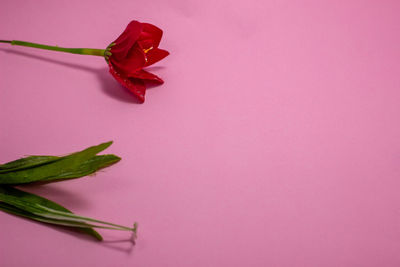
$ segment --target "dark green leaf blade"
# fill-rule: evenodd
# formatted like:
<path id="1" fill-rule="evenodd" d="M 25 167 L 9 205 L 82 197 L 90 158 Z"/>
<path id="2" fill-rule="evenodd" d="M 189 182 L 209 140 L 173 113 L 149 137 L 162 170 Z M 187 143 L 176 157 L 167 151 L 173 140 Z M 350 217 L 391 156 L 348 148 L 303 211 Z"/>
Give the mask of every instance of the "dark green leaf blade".
<path id="1" fill-rule="evenodd" d="M 0 173 L 0 184 L 21 184 L 42 181 L 76 178 L 93 173 L 100 168 L 104 168 L 117 162 L 121 159 L 114 155 L 105 155 L 106 157 L 98 156 L 101 158 L 95 158 L 96 154 L 110 146 L 113 142 L 107 142 L 99 145 L 90 147 L 82 151 L 71 154 L 53 162 L 31 168 L 14 171 L 12 172 Z M 85 168 L 85 172 L 81 170 Z"/>
<path id="2" fill-rule="evenodd" d="M 25 169 L 41 165 L 56 161 L 57 160 L 61 159 L 61 157 L 53 156 L 30 156 L 23 158 L 19 159 L 3 164 L 0 165 L 0 173 L 2 173 Z"/>
<path id="3" fill-rule="evenodd" d="M 31 213 L 2 202 L 0 202 L 0 210 L 1 210 L 10 214 L 26 218 L 44 223 L 57 225 L 60 226 L 66 227 L 66 226 L 69 222 L 60 220 L 50 219 Z M 85 233 L 95 238 L 96 240 L 101 241 L 103 240 L 102 236 L 96 231 L 94 229 L 86 227 L 82 222 L 82 227 L 76 229 L 81 232 Z"/>
<path id="4" fill-rule="evenodd" d="M 34 220 L 47 223 L 59 225 L 63 225 L 63 223 L 67 223 L 67 221 L 46 218 L 39 215 L 31 213 L 31 207 L 36 204 L 39 204 L 45 207 L 64 212 L 71 213 L 72 215 L 72 212 L 60 205 L 52 201 L 34 194 L 30 193 L 17 189 L 7 186 L 0 186 L 0 210 L 19 216 L 25 217 Z M 88 234 L 101 241 L 102 239 L 101 235 L 98 232 L 82 223 L 79 229 L 85 233 Z M 14 206 L 18 202 L 18 207 Z"/>
<path id="5" fill-rule="evenodd" d="M 105 155 L 99 155 L 92 158 L 86 161 L 75 169 L 66 171 L 56 176 L 41 180 L 41 182 L 62 181 L 60 180 L 71 179 L 86 176 L 94 173 L 99 170 L 107 167 L 111 165 L 116 163 L 122 159 L 116 155 L 110 154 Z"/>
<path id="6" fill-rule="evenodd" d="M 87 160 L 93 157 L 110 146 L 110 145 L 114 142 L 110 141 L 97 145 L 98 146 L 93 146 L 81 151 L 77 152 L 76 152 L 65 157 L 63 158 L 64 162 L 60 165 L 62 166 L 68 163 L 68 167 L 72 169 L 73 168 L 77 167 Z"/>

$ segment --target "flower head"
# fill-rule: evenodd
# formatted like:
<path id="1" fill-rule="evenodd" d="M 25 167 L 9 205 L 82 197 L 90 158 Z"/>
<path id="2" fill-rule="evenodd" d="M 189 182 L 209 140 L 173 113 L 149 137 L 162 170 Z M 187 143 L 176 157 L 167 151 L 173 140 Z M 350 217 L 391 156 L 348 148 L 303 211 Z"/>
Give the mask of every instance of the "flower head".
<path id="1" fill-rule="evenodd" d="M 128 89 L 142 102 L 145 100 L 146 82 L 152 82 L 158 84 L 162 84 L 163 80 L 155 75 L 142 69 L 159 61 L 169 55 L 169 52 L 158 48 L 162 35 L 162 30 L 151 24 L 145 23 L 141 23 L 137 21 L 131 21 L 123 33 L 113 42 L 107 48 L 105 56 L 110 68 L 110 72 L 118 82 Z"/>

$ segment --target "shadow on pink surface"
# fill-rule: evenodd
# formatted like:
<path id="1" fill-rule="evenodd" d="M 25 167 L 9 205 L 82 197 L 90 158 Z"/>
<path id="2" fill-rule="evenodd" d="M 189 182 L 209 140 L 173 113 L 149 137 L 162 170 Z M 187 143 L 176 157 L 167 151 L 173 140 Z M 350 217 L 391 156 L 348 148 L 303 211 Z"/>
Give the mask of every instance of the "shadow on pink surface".
<path id="1" fill-rule="evenodd" d="M 130 93 L 127 89 L 122 86 L 116 81 L 113 78 L 109 73 L 107 67 L 101 68 L 94 68 L 78 64 L 70 63 L 61 61 L 42 56 L 32 54 L 25 52 L 17 51 L 10 49 L 6 49 L 0 48 L 0 51 L 30 58 L 63 66 L 88 72 L 94 73 L 98 78 L 101 84 L 101 91 L 110 97 L 119 101 L 132 104 L 141 104 L 134 95 Z M 146 83 L 146 88 L 150 89 L 158 85 L 151 83 Z M 151 67 L 146 70 L 154 70 L 161 69 L 164 67 Z"/>
<path id="2" fill-rule="evenodd" d="M 128 254 L 129 254 L 133 253 L 134 249 L 135 243 L 133 243 L 131 239 L 120 239 L 116 240 L 103 240 L 101 244 L 102 246 L 110 249 Z"/>

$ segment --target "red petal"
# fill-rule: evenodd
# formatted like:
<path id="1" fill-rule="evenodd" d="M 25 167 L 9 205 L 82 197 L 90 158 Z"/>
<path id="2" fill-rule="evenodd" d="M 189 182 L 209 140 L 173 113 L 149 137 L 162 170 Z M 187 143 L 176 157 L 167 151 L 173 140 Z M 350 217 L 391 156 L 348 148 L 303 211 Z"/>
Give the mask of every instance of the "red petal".
<path id="1" fill-rule="evenodd" d="M 151 73 L 144 70 L 141 70 L 129 76 L 135 78 L 150 81 L 159 84 L 163 84 L 164 82 L 162 79 L 155 75 Z"/>
<path id="2" fill-rule="evenodd" d="M 115 71 L 115 70 L 111 64 L 109 64 L 109 70 L 110 72 L 117 81 L 122 85 L 131 91 L 139 100 L 142 104 L 145 100 L 145 94 L 146 88 L 144 83 L 142 80 L 133 78 L 128 78 L 123 76 Z"/>
<path id="3" fill-rule="evenodd" d="M 110 49 L 112 53 L 115 58 L 120 59 L 125 58 L 129 51 L 138 39 L 139 38 L 142 31 L 143 27 L 141 23 L 137 21 L 131 21 L 126 28 L 122 34 L 114 41 L 115 45 Z"/>
<path id="4" fill-rule="evenodd" d="M 146 54 L 147 58 L 147 62 L 146 62 L 145 66 L 149 66 L 159 61 L 169 55 L 169 53 L 168 51 L 156 48 L 149 50 Z"/>
<path id="5" fill-rule="evenodd" d="M 152 48 L 150 47 L 157 48 L 158 47 L 162 37 L 163 31 L 159 28 L 151 24 L 147 23 L 142 23 L 143 28 L 141 33 L 138 39 L 138 41 L 143 48 L 143 49 L 147 49 Z"/>
<path id="6" fill-rule="evenodd" d="M 123 74 L 125 75 L 129 75 L 134 73 L 143 68 L 146 63 L 146 57 L 143 50 L 141 48 L 138 44 L 134 44 L 134 45 L 129 51 L 125 59 L 118 59 L 114 57 L 114 54 L 111 55 L 109 59 L 112 64 Z"/>

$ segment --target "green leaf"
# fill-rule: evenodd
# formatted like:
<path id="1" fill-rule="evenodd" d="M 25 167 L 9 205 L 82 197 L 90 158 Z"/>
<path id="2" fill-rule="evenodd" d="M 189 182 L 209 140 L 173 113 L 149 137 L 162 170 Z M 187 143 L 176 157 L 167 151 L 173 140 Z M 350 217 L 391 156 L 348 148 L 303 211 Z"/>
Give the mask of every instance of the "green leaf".
<path id="1" fill-rule="evenodd" d="M 68 221 L 62 222 L 64 221 L 59 220 L 49 219 L 27 212 L 21 209 L 15 208 L 14 206 L 4 203 L 0 202 L 0 210 L 17 216 L 23 217 L 44 223 L 57 225 L 66 227 L 71 226 Z M 83 233 L 87 234 L 93 237 L 99 241 L 102 241 L 103 239 L 101 235 L 98 232 L 91 228 L 86 228 L 89 226 L 82 224 L 81 226 L 77 225 L 73 227 L 78 227 L 76 229 Z"/>
<path id="2" fill-rule="evenodd" d="M 67 156 L 61 157 L 57 160 L 49 161 L 40 165 L 32 165 L 32 167 L 19 169 L 12 171 L 0 173 L 0 184 L 21 184 L 35 182 L 39 181 L 50 182 L 50 181 L 76 178 L 91 174 L 102 168 L 109 166 L 119 161 L 121 159 L 114 155 L 105 155 L 97 156 L 95 155 L 110 146 L 113 142 L 109 142 L 90 147 L 82 151 L 71 154 Z M 10 166 L 18 166 L 15 160 L 13 164 L 10 163 L 4 164 Z M 39 157 L 35 161 L 40 162 Z M 24 165 L 28 166 L 29 164 Z"/>
<path id="3" fill-rule="evenodd" d="M 32 213 L 32 209 L 31 207 L 37 204 L 58 211 L 73 214 L 69 210 L 62 206 L 54 202 L 40 196 L 26 192 L 7 186 L 0 186 L 0 210 L 12 214 L 22 217 L 29 218 L 29 219 L 55 225 L 78 227 L 79 230 L 101 241 L 102 239 L 101 235 L 87 224 L 85 223 L 76 223 L 72 222 L 72 226 L 70 221 L 66 220 L 60 220 L 48 218 Z M 14 206 L 15 203 L 18 203 L 17 206 Z"/>
<path id="4" fill-rule="evenodd" d="M 9 162 L 5 164 L 1 164 L 0 167 L 0 173 L 2 173 L 14 171 L 33 167 L 49 163 L 61 159 L 61 157 L 53 156 L 30 156 L 28 157 L 23 158 L 13 161 Z"/>
<path id="5" fill-rule="evenodd" d="M 109 166 L 121 160 L 121 158 L 112 154 L 102 155 L 96 156 L 86 161 L 80 165 L 76 168 L 71 170 L 66 170 L 60 173 L 56 176 L 46 178 L 39 181 L 45 183 L 49 182 L 58 181 L 86 176 L 92 174 L 101 169 Z"/>
<path id="6" fill-rule="evenodd" d="M 17 189 L 7 186 L 0 186 L 0 209 L 6 212 L 25 217 L 42 222 L 65 226 L 72 227 L 76 227 L 82 229 L 87 228 L 86 233 L 90 234 L 98 238 L 98 233 L 94 233 L 92 228 L 99 228 L 133 232 L 132 233 L 134 238 L 136 237 L 137 227 L 137 223 L 135 223 L 133 228 L 128 227 L 91 218 L 77 215 L 70 212 L 70 211 L 54 202 L 36 195 Z"/>

